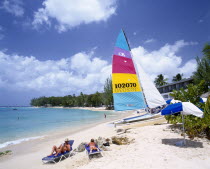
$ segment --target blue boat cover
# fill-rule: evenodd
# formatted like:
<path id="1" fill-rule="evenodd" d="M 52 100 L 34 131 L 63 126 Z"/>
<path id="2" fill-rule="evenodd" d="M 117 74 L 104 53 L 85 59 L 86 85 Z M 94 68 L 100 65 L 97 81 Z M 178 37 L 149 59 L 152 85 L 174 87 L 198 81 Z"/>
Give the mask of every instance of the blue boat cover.
<path id="1" fill-rule="evenodd" d="M 182 103 L 176 103 L 174 104 L 168 105 L 166 108 L 161 111 L 161 115 L 170 115 L 184 110 L 183 109 Z"/>
<path id="2" fill-rule="evenodd" d="M 171 104 L 169 103 L 173 100 L 171 99 L 170 99 L 166 101 L 167 104 Z"/>

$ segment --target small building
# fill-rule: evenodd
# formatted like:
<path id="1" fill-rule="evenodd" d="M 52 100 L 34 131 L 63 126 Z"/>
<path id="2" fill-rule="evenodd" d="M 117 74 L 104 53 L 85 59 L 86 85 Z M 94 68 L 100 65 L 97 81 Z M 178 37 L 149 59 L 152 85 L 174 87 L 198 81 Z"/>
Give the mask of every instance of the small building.
<path id="1" fill-rule="evenodd" d="M 189 84 L 193 83 L 193 79 L 191 78 L 187 78 L 189 79 L 184 79 L 180 81 L 175 82 L 168 84 L 158 87 L 157 88 L 165 100 L 172 99 L 172 98 L 169 94 L 174 90 L 180 90 L 182 88 L 186 89 L 188 84 Z"/>

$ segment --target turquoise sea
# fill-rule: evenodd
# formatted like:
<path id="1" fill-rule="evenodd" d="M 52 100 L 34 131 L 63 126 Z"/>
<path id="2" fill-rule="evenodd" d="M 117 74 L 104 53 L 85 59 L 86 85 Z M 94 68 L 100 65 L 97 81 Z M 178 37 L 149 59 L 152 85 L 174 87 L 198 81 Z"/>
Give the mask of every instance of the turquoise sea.
<path id="1" fill-rule="evenodd" d="M 0 126 L 0 148 L 2 148 L 12 144 L 17 144 L 23 141 L 28 141 L 26 140 L 35 139 L 47 135 L 47 133 L 66 128 L 73 128 L 91 124 L 99 122 L 104 120 L 104 113 L 106 113 L 107 117 L 113 117 L 118 115 L 114 112 L 110 111 L 103 112 L 105 111 L 95 111 L 76 109 L 49 108 L 44 108 L 22 107 L 0 107 L 0 121 L 1 119 Z"/>

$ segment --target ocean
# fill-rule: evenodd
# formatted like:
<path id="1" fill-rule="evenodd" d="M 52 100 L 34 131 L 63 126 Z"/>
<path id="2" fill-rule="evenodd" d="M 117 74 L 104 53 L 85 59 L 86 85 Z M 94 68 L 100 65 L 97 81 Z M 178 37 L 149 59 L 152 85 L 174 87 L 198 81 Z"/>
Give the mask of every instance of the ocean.
<path id="1" fill-rule="evenodd" d="M 110 111 L 94 111 L 79 109 L 73 109 L 51 108 L 45 108 L 23 107 L 0 107 L 0 148 L 2 148 L 12 144 L 17 144 L 21 142 L 39 138 L 44 136 L 51 132 L 60 130 L 65 129 L 72 129 L 76 127 L 93 124 L 104 120 L 104 113 L 109 117 L 113 118 L 117 116 L 117 113 Z"/>

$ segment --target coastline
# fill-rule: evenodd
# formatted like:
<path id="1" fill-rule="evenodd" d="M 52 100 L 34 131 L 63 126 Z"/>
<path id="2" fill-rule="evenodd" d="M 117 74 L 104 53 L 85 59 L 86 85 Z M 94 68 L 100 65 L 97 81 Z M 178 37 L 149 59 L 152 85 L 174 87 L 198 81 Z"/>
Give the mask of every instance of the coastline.
<path id="1" fill-rule="evenodd" d="M 75 168 L 83 169 L 115 169 L 120 168 L 125 169 L 129 168 L 154 169 L 170 168 L 175 169 L 191 168 L 195 169 L 199 168 L 206 169 L 210 168 L 210 152 L 208 151 L 210 148 L 210 142 L 205 139 L 200 139 L 196 138 L 193 142 L 188 139 L 189 146 L 185 147 L 180 147 L 174 146 L 175 140 L 182 140 L 182 136 L 178 133 L 174 132 L 169 129 L 170 125 L 165 123 L 164 119 L 161 121 L 156 119 L 153 124 L 150 122 L 138 122 L 133 124 L 118 126 L 115 128 L 109 125 L 113 120 L 109 120 L 97 123 L 83 128 L 79 128 L 73 131 L 63 131 L 59 133 L 55 133 L 50 136 L 34 140 L 9 147 L 13 152 L 13 155 L 8 155 L 0 158 L 1 168 L 14 169 L 12 168 L 21 169 L 29 169 L 27 168 L 36 169 L 49 169 L 77 169 Z M 103 151 L 103 157 L 99 158 L 95 158 L 89 161 L 85 152 L 76 153 L 71 157 L 59 163 L 53 165 L 49 164 L 43 165 L 41 159 L 45 156 L 49 154 L 53 145 L 59 145 L 67 137 L 74 140 L 73 149 L 74 149 L 82 142 L 87 142 L 92 138 L 97 139 L 95 138 L 102 137 L 109 138 L 116 135 L 121 136 L 125 136 L 135 140 L 134 142 L 128 145 L 123 145 L 119 146 L 112 143 L 110 147 L 111 151 Z M 125 128 L 129 129 L 129 132 L 120 134 L 115 131 L 120 128 Z M 130 115 L 130 111 L 128 114 L 123 114 L 124 117 Z M 118 116 L 115 120 L 123 118 Z M 154 123 L 158 123 L 161 125 L 154 125 Z"/>
<path id="2" fill-rule="evenodd" d="M 29 109 L 29 111 L 34 112 L 35 116 L 35 119 L 30 119 L 27 121 L 25 121 L 29 123 L 26 125 L 30 125 L 33 121 L 39 121 L 39 119 L 36 119 L 37 115 L 37 111 L 41 116 L 43 113 L 46 118 L 45 114 L 49 112 L 56 112 L 54 116 L 50 116 L 56 119 L 56 115 L 58 116 L 60 123 L 56 123 L 56 120 L 51 120 L 52 123 L 49 123 L 49 125 L 45 125 L 43 129 L 38 126 L 40 125 L 33 125 L 35 129 L 31 131 L 33 132 L 28 132 L 28 131 L 17 134 L 14 133 L 10 134 L 6 131 L 1 135 L 0 142 L 0 150 L 5 147 L 7 148 L 7 146 L 13 144 L 17 144 L 30 140 L 30 141 L 37 138 L 38 137 L 42 137 L 46 135 L 52 135 L 55 133 L 57 133 L 62 130 L 67 130 L 71 127 L 71 130 L 75 128 L 91 125 L 92 123 L 97 124 L 99 123 L 97 122 L 105 122 L 108 120 L 113 120 L 117 118 L 124 117 L 124 113 L 120 113 L 112 111 L 103 111 L 104 109 L 103 107 L 97 108 L 93 110 L 96 110 L 91 112 L 92 108 L 89 110 L 86 108 L 82 108 L 78 109 L 77 107 L 71 108 L 66 109 L 61 107 L 45 108 L 40 108 L 32 107 L 36 109 Z M 24 119 L 26 119 L 27 115 L 22 113 L 28 111 L 28 109 L 18 109 L 18 111 L 12 112 L 13 113 L 7 113 L 15 116 L 10 118 L 12 118 L 14 123 L 13 127 L 18 129 L 18 124 L 20 128 L 23 127 L 19 123 L 25 124 Z M 74 117 L 72 117 L 68 115 L 67 119 L 63 118 L 60 118 L 59 119 L 59 115 L 60 111 L 62 114 L 63 112 L 62 117 L 64 117 L 65 113 L 68 112 L 78 112 L 79 114 L 75 113 Z M 42 118 L 41 121 L 42 119 L 41 126 L 45 122 Z M 80 113 L 86 116 L 79 116 L 79 115 Z M 107 117 L 107 119 L 104 118 L 105 114 Z M 4 127 L 4 123 L 2 123 L 3 129 Z M 89 117 L 88 119 L 89 115 L 90 113 L 90 119 Z M 63 122 L 61 121 L 60 120 L 63 119 Z M 9 134 L 4 134 L 4 133 L 8 133 Z M 55 123 L 55 125 L 52 124 Z M 102 110 L 100 111 L 97 110 Z M 19 119 L 20 116 L 20 121 Z"/>
<path id="3" fill-rule="evenodd" d="M 98 111 L 115 111 L 113 110 L 106 110 L 106 107 L 70 107 L 56 106 L 50 106 L 45 108 L 59 108 L 63 109 L 61 108 L 66 109 L 81 109 L 85 110 Z M 36 108 L 40 108 L 42 107 L 38 107 Z"/>
<path id="4" fill-rule="evenodd" d="M 124 112 L 118 113 L 118 111 L 116 116 L 110 116 L 108 115 L 106 119 L 100 120 L 91 124 L 82 124 L 79 126 L 74 126 L 73 128 L 69 127 L 68 129 L 66 128 L 61 128 L 61 129 L 49 132 L 48 132 L 44 135 L 27 138 L 24 138 L 19 140 L 15 140 L 13 141 L 18 143 L 16 144 L 12 144 L 5 147 L 0 148 L 0 152 L 2 152 L 8 150 L 12 150 L 13 153 L 10 157 L 16 156 L 16 154 L 20 155 L 28 152 L 23 151 L 25 146 L 30 149 L 30 148 L 26 146 L 29 146 L 29 142 L 33 144 L 34 145 L 39 144 L 39 142 L 51 142 L 51 140 L 55 140 L 58 138 L 63 138 L 63 140 L 67 137 L 71 138 L 71 135 L 77 133 L 91 128 L 98 125 L 103 124 L 108 124 L 112 122 L 120 119 L 125 118 L 129 116 L 134 112 L 132 111 L 127 111 L 129 112 Z M 59 145 L 62 141 L 55 141 L 55 142 L 50 145 L 58 144 Z M 3 157 L 3 159 L 1 156 L 0 161 L 0 162 L 6 160 L 8 160 L 7 159 Z M 56 107 L 55 107 L 53 108 L 58 108 Z"/>

